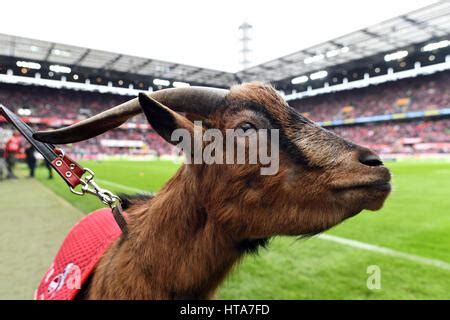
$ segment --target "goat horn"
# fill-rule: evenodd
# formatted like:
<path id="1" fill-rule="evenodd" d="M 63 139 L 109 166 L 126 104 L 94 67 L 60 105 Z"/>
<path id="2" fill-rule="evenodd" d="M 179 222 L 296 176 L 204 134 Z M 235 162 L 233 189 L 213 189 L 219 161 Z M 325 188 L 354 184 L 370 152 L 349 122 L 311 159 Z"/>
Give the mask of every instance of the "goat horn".
<path id="1" fill-rule="evenodd" d="M 43 142 L 55 144 L 63 144 L 77 142 L 89 139 L 119 126 L 125 122 L 130 118 L 142 112 L 138 99 L 137 97 L 122 104 L 107 110 L 92 117 L 67 127 L 51 131 L 42 131 L 36 132 L 33 136 L 35 139 Z M 184 112 L 202 116 L 206 116 L 222 105 L 225 97 L 229 91 L 224 89 L 201 87 L 187 87 L 185 88 L 174 88 L 157 91 L 152 93 L 148 93 L 149 96 L 161 103 L 166 105 L 176 112 Z"/>

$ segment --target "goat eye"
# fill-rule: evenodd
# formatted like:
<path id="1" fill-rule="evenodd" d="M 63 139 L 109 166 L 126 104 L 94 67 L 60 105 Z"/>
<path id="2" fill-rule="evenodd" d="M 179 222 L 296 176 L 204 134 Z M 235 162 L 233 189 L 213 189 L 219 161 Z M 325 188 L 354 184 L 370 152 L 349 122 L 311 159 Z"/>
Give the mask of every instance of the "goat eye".
<path id="1" fill-rule="evenodd" d="M 252 124 L 248 122 L 246 122 L 241 124 L 235 129 L 241 129 L 244 133 L 249 134 L 250 134 L 254 131 L 256 131 L 256 127 Z"/>

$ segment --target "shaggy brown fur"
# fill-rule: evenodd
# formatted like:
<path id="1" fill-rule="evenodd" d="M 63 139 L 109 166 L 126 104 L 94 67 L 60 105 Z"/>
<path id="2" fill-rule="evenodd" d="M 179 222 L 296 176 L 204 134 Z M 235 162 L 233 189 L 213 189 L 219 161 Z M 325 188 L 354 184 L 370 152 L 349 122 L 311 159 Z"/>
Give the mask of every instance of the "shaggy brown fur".
<path id="1" fill-rule="evenodd" d="M 331 227 L 365 209 L 378 210 L 389 193 L 388 183 L 390 179 L 389 171 L 383 165 L 371 165 L 361 162 L 361 155 L 372 154 L 370 150 L 353 144 L 319 127 L 293 110 L 273 88 L 259 83 L 252 83 L 232 88 L 223 107 L 206 119 L 208 127 L 217 128 L 223 131 L 227 128 L 237 128 L 244 122 L 252 123 L 257 129 L 275 128 L 280 130 L 280 167 L 278 173 L 272 176 L 259 175 L 261 165 L 183 165 L 174 176 L 155 197 L 144 202 L 138 201 L 127 210 L 129 215 L 128 238 L 114 243 L 101 260 L 83 297 L 90 299 L 203 299 L 211 297 L 225 277 L 246 252 L 266 243 L 267 239 L 275 235 L 306 235 L 315 234 Z M 191 121 L 167 108 L 160 108 L 143 101 L 143 108 L 148 116 L 151 108 L 150 122 L 162 137 L 167 137 L 169 131 L 181 127 L 193 131 L 193 125 Z M 156 122 L 155 118 L 164 120 L 162 126 Z M 246 143 L 245 138 L 237 143 Z"/>

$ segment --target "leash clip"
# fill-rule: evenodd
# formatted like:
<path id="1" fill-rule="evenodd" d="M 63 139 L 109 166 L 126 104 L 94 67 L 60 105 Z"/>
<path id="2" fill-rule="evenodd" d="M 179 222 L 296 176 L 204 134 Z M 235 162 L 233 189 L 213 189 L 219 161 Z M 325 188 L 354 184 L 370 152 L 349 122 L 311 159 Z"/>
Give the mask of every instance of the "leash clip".
<path id="1" fill-rule="evenodd" d="M 82 196 L 88 193 L 96 196 L 103 204 L 107 205 L 112 209 L 112 213 L 116 221 L 123 233 L 127 233 L 127 224 L 125 219 L 122 214 L 121 199 L 109 190 L 99 187 L 94 180 L 94 172 L 87 168 L 84 168 L 64 153 L 64 150 L 51 144 L 41 142 L 33 138 L 34 130 L 25 123 L 16 115 L 12 111 L 0 104 L 0 114 L 2 115 L 17 128 L 20 132 L 58 173 L 69 186 L 71 192 L 76 195 Z M 79 185 L 81 185 L 81 191 L 74 190 Z M 89 174 L 84 180 L 82 177 L 86 172 Z"/>
<path id="2" fill-rule="evenodd" d="M 99 198 L 102 203 L 109 206 L 112 210 L 113 217 L 120 228 L 122 230 L 123 234 L 127 234 L 127 222 L 123 216 L 123 212 L 121 204 L 121 199 L 116 195 L 110 191 L 106 189 L 100 187 L 94 180 L 95 175 L 93 171 L 88 168 L 84 168 L 84 172 L 90 174 L 84 179 L 80 176 L 79 180 L 82 186 L 80 191 L 76 190 L 70 186 L 70 191 L 75 194 L 81 196 L 87 194 L 91 194 Z"/>
<path id="3" fill-rule="evenodd" d="M 120 198 L 109 190 L 102 188 L 93 180 L 95 175 L 93 171 L 88 168 L 84 168 L 84 171 L 89 174 L 85 179 L 79 178 L 82 185 L 81 190 L 82 191 L 78 191 L 71 187 L 70 186 L 70 191 L 75 194 L 80 196 L 84 196 L 86 194 L 90 194 L 95 196 L 100 199 L 103 204 L 107 205 L 112 208 L 116 206 L 119 201 L 120 204 Z"/>

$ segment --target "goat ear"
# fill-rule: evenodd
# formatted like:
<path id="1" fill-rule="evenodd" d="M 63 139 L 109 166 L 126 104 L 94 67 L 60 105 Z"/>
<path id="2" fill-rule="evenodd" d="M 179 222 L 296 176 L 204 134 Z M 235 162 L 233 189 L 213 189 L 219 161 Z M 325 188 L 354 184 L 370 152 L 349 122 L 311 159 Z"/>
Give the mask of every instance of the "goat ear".
<path id="1" fill-rule="evenodd" d="M 168 142 L 175 145 L 178 142 L 171 141 L 171 136 L 174 130 L 179 129 L 187 129 L 192 135 L 194 130 L 194 124 L 190 120 L 167 107 L 154 99 L 143 93 L 139 93 L 139 103 L 149 123 L 158 134 Z"/>

